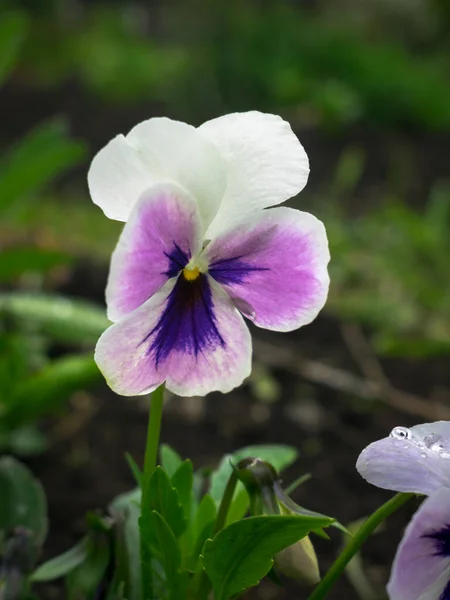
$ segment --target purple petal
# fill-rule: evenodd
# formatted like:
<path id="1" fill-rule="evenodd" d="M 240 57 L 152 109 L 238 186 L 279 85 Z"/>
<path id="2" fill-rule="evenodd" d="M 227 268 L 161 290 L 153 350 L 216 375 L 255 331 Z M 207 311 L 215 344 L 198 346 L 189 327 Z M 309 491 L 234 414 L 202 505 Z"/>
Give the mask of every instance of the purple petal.
<path id="1" fill-rule="evenodd" d="M 450 423 L 440 421 L 435 423 L 419 425 L 409 429 L 397 427 L 393 431 L 390 436 L 369 445 L 359 456 L 356 467 L 362 477 L 372 484 L 382 488 L 402 492 L 410 492 L 429 495 L 442 486 L 450 485 L 450 453 L 448 432 L 450 427 Z"/>
<path id="2" fill-rule="evenodd" d="M 327 267 L 329 256 L 327 239 L 323 224 L 310 214 L 287 208 L 277 208 L 263 211 L 252 223 L 245 223 L 211 242 L 206 251 L 209 261 L 209 272 L 226 290 L 246 316 L 259 326 L 278 331 L 289 331 L 311 322 L 316 317 L 326 300 L 329 282 Z"/>
<path id="3" fill-rule="evenodd" d="M 128 221 L 125 225 L 118 243 L 112 257 L 106 295 L 109 320 L 116 321 L 139 307 L 164 285 L 168 278 L 177 276 L 190 260 L 191 254 L 198 251 L 200 243 L 198 236 L 198 222 L 196 204 L 194 200 L 187 192 L 172 184 L 163 184 L 152 187 L 145 192 L 133 209 Z"/>
<path id="4" fill-rule="evenodd" d="M 427 499 L 423 503 L 412 519 L 398 548 L 392 569 L 390 580 L 387 587 L 389 594 L 390 600 L 450 600 L 450 488 L 440 488 Z"/>
<path id="5" fill-rule="evenodd" d="M 97 345 L 95 359 L 112 389 L 121 395 L 138 395 L 148 393 L 165 381 L 168 389 L 179 395 L 203 395 L 215 390 L 227 392 L 237 386 L 251 373 L 251 338 L 247 327 L 230 299 L 208 275 L 201 275 L 193 281 L 188 281 L 181 275 L 175 280 L 170 280 L 142 306 L 109 328 L 101 337 Z"/>

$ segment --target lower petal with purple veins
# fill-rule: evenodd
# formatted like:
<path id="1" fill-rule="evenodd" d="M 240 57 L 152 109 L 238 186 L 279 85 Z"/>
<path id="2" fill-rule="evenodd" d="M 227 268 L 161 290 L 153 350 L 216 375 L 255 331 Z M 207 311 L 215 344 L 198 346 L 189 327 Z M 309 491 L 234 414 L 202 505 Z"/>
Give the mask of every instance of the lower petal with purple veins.
<path id="1" fill-rule="evenodd" d="M 114 322 L 139 307 L 164 285 L 168 278 L 176 277 L 189 261 L 192 254 L 198 251 L 200 246 L 197 210 L 195 201 L 189 194 L 174 184 L 165 183 L 157 185 L 146 191 L 134 207 L 129 219 L 124 228 L 112 257 L 106 293 L 108 318 Z"/>
<path id="2" fill-rule="evenodd" d="M 311 322 L 323 306 L 327 298 L 329 281 L 327 266 L 329 259 L 328 242 L 323 224 L 310 214 L 283 207 L 263 211 L 250 223 L 245 223 L 211 242 L 206 249 L 210 275 L 223 286 L 239 307 L 246 307 L 244 314 L 258 326 L 279 331 L 289 331 Z"/>
<path id="3" fill-rule="evenodd" d="M 392 569 L 390 580 L 387 588 L 390 600 L 450 600 L 450 555 L 448 551 L 450 547 L 450 488 L 440 488 L 427 499 L 423 503 L 412 519 L 397 550 Z"/>
<path id="4" fill-rule="evenodd" d="M 227 392 L 237 386 L 251 373 L 251 341 L 250 334 L 242 318 L 230 299 L 208 275 L 200 275 L 194 280 L 188 282 L 181 274 L 177 279 L 168 281 L 162 289 L 135 311 L 109 328 L 101 337 L 97 345 L 95 359 L 112 389 L 121 395 L 140 395 L 150 392 L 165 381 L 168 389 L 179 395 L 203 395 L 215 390 Z"/>

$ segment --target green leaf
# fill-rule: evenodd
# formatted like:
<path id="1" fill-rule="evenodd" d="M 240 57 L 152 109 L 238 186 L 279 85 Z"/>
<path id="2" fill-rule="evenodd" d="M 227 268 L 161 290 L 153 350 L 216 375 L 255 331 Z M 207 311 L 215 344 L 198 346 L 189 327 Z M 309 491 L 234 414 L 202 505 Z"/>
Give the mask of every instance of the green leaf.
<path id="1" fill-rule="evenodd" d="M 230 462 L 234 464 L 246 457 L 252 457 L 259 458 L 270 463 L 278 472 L 291 465 L 296 459 L 298 455 L 298 451 L 293 447 L 285 445 L 257 445 L 243 448 L 231 454 L 224 456 L 218 468 L 213 474 L 211 478 L 211 483 L 210 494 L 217 504 L 219 504 L 232 470 Z M 240 490 L 244 489 L 240 486 Z"/>
<path id="2" fill-rule="evenodd" d="M 172 485 L 177 491 L 180 504 L 183 508 L 185 517 L 187 521 L 191 521 L 191 511 L 193 500 L 193 466 L 191 461 L 188 459 L 183 461 L 171 478 Z"/>
<path id="3" fill-rule="evenodd" d="M 8 421 L 12 425 L 32 420 L 44 414 L 53 412 L 58 409 L 74 391 L 89 387 L 102 379 L 101 375 L 91 355 L 74 355 L 55 360 L 39 372 L 16 386 L 12 395 L 8 413 L 6 417 Z"/>
<path id="4" fill-rule="evenodd" d="M 193 537 L 194 541 L 193 548 L 189 562 L 189 568 L 192 570 L 196 570 L 201 552 L 205 542 L 212 535 L 214 528 L 217 515 L 217 509 L 214 501 L 208 493 L 204 495 L 198 507 L 193 529 Z"/>
<path id="5" fill-rule="evenodd" d="M 104 577 L 110 560 L 110 556 L 111 552 L 109 534 L 92 531 L 88 539 L 88 552 L 85 560 L 69 572 L 66 579 L 67 591 L 67 596 L 68 600 L 92 600 L 95 596 Z"/>
<path id="6" fill-rule="evenodd" d="M 7 446 L 14 455 L 25 457 L 35 456 L 41 454 L 47 450 L 49 445 L 48 439 L 44 433 L 38 429 L 37 424 L 32 423 L 28 424 L 22 425 L 16 429 L 10 430 L 6 440 L 1 439 L 1 434 L 0 437 L 0 453 L 2 448 L 2 442 L 6 442 Z"/>
<path id="7" fill-rule="evenodd" d="M 72 300 L 63 297 L 34 294 L 12 293 L 8 294 L 0 294 L 0 311 L 9 316 L 17 318 L 20 322 L 25 321 L 33 324 L 41 331 L 56 341 L 73 344 L 75 343 L 90 346 L 94 346 L 99 337 L 110 324 L 106 317 L 103 309 L 84 301 Z"/>
<path id="8" fill-rule="evenodd" d="M 31 576 L 30 580 L 34 582 L 41 582 L 54 580 L 63 577 L 78 566 L 87 559 L 89 550 L 89 539 L 86 537 L 75 546 L 64 553 L 56 557 L 49 560 L 38 567 Z"/>
<path id="9" fill-rule="evenodd" d="M 12 457 L 7 456 L 0 459 L 0 531 L 7 531 L 19 527 L 26 528 L 34 534 L 35 545 L 41 546 L 46 538 L 48 528 L 47 505 L 45 494 L 41 485 L 33 476 L 29 469 Z"/>
<path id="10" fill-rule="evenodd" d="M 5 155 L 0 160 L 0 211 L 10 209 L 11 204 L 32 192 L 36 192 L 53 178 L 80 161 L 85 152 L 84 145 L 69 138 L 67 132 L 67 128 L 64 122 L 60 120 L 54 120 L 38 125 L 21 140 Z"/>
<path id="11" fill-rule="evenodd" d="M 183 533 L 186 528 L 186 520 L 184 514 L 183 508 L 180 503 L 177 490 L 173 487 L 167 473 L 159 465 L 155 470 L 150 479 L 147 492 L 145 496 L 148 506 L 144 507 L 143 512 L 143 516 L 147 510 L 157 511 L 165 520 L 175 536 L 178 537 Z"/>
<path id="12" fill-rule="evenodd" d="M 114 499 L 110 506 L 110 512 L 115 521 L 114 532 L 116 540 L 116 570 L 121 573 L 121 578 L 125 585 L 124 590 L 125 597 L 129 600 L 142 600 L 141 588 L 142 584 L 141 578 L 139 518 L 140 512 L 141 490 L 138 488 L 130 492 L 121 495 Z"/>
<path id="13" fill-rule="evenodd" d="M 183 461 L 179 454 L 167 444 L 161 444 L 160 449 L 161 464 L 164 469 L 169 477 L 172 477 Z"/>
<path id="14" fill-rule="evenodd" d="M 144 542 L 144 549 L 146 552 L 146 561 L 150 570 L 154 566 L 150 563 L 155 559 L 159 561 L 165 573 L 165 579 L 164 586 L 169 592 L 168 600 L 179 600 L 186 597 L 187 573 L 180 572 L 181 564 L 181 557 L 178 545 L 172 530 L 162 516 L 157 511 L 151 511 L 145 518 L 141 518 L 141 532 Z"/>
<path id="15" fill-rule="evenodd" d="M 18 247 L 2 249 L 0 256 L 0 283 L 7 283 L 12 281 L 25 273 L 33 272 L 44 273 L 57 266 L 70 264 L 73 258 L 69 255 L 60 251 L 50 250 L 37 247 Z"/>
<path id="16" fill-rule="evenodd" d="M 332 519 L 309 517 L 276 515 L 252 517 L 233 523 L 218 533 L 212 540 L 208 540 L 205 544 L 203 554 L 203 565 L 213 585 L 216 600 L 226 600 L 257 584 L 270 570 L 273 564 L 273 557 L 283 549 L 293 544 L 305 536 L 312 530 L 331 525 Z"/>
<path id="17" fill-rule="evenodd" d="M 13 67 L 18 55 L 18 53 L 26 34 L 28 22 L 25 14 L 21 12 L 6 12 L 2 11 L 0 22 L 0 84 L 5 81 Z"/>
<path id="18" fill-rule="evenodd" d="M 201 533 L 211 522 L 215 522 L 217 515 L 217 509 L 216 504 L 213 499 L 209 494 L 205 494 L 202 499 L 199 505 L 197 512 L 194 526 L 194 530 L 197 535 L 201 534 Z"/>
<path id="19" fill-rule="evenodd" d="M 143 480 L 143 476 L 141 471 L 139 467 L 131 455 L 127 452 L 126 451 L 125 456 L 125 457 L 132 473 L 136 483 L 139 487 L 142 487 Z"/>

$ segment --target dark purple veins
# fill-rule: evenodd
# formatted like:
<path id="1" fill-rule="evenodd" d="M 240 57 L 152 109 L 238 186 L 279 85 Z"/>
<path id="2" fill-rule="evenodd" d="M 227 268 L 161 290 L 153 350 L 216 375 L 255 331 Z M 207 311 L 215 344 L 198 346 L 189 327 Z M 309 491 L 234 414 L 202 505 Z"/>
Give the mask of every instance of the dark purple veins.
<path id="1" fill-rule="evenodd" d="M 164 252 L 165 256 L 169 259 L 169 265 L 168 269 L 164 274 L 169 278 L 177 276 L 180 271 L 188 264 L 191 257 L 189 252 L 188 254 L 183 250 L 174 242 L 174 247 L 170 253 Z"/>
<path id="2" fill-rule="evenodd" d="M 422 537 L 432 540 L 435 549 L 434 556 L 441 557 L 450 557 L 450 525 L 446 524 L 443 528 L 428 534 L 426 534 Z M 449 581 L 439 597 L 439 600 L 450 600 L 450 581 Z"/>
<path id="3" fill-rule="evenodd" d="M 212 350 L 219 346 L 225 346 L 225 342 L 218 329 L 211 289 L 206 275 L 202 274 L 194 281 L 187 281 L 184 276 L 180 275 L 166 302 L 164 310 L 156 325 L 143 341 L 151 340 L 148 353 L 154 356 L 156 367 L 166 359 L 173 350 L 196 356 L 206 350 Z"/>
<path id="4" fill-rule="evenodd" d="M 237 257 L 218 260 L 210 264 L 209 269 L 210 275 L 217 281 L 222 284 L 239 284 L 245 281 L 248 276 L 253 272 L 258 271 L 266 271 L 270 269 L 262 267 L 256 267 L 243 261 L 241 256 Z"/>
<path id="5" fill-rule="evenodd" d="M 424 535 L 422 537 L 432 540 L 434 545 L 435 549 L 434 555 L 442 557 L 450 557 L 450 525 L 448 524 L 443 527 L 443 528 Z"/>

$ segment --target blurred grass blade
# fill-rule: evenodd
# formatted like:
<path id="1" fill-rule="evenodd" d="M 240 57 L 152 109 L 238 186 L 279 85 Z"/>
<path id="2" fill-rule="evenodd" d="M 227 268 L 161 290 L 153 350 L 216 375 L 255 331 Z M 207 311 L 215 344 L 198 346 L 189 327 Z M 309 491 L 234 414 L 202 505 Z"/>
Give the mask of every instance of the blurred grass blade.
<path id="1" fill-rule="evenodd" d="M 27 26 L 27 20 L 25 14 L 21 12 L 12 11 L 8 13 L 2 12 L 0 23 L 0 85 L 5 81 L 12 69 L 17 58 L 19 50 L 26 34 Z"/>
<path id="2" fill-rule="evenodd" d="M 32 573 L 30 580 L 34 582 L 42 582 L 54 580 L 62 577 L 66 575 L 85 561 L 88 555 L 89 547 L 89 540 L 86 536 L 76 545 L 62 554 L 53 558 L 42 564 Z"/>
<path id="3" fill-rule="evenodd" d="M 0 159 L 0 212 L 10 208 L 12 203 L 32 192 L 36 192 L 53 178 L 66 169 L 78 163 L 85 153 L 85 144 L 69 139 L 66 125 L 63 120 L 57 119 L 38 125 L 22 139 L 5 155 Z"/>
<path id="4" fill-rule="evenodd" d="M 58 296 L 50 296 L 34 294 L 9 293 L 11 294 L 0 294 L 0 314 L 14 318 L 34 324 L 39 331 L 46 334 L 54 340 L 64 343 L 92 346 L 96 343 L 99 337 L 110 324 L 106 317 L 103 309 L 84 301 L 72 300 Z"/>
<path id="5" fill-rule="evenodd" d="M 30 421 L 39 416 L 57 410 L 61 405 L 73 392 L 90 386 L 101 379 L 100 373 L 91 355 L 82 356 L 69 356 L 54 361 L 40 372 L 17 385 L 8 403 L 9 412 L 5 416 L 11 425 Z"/>

